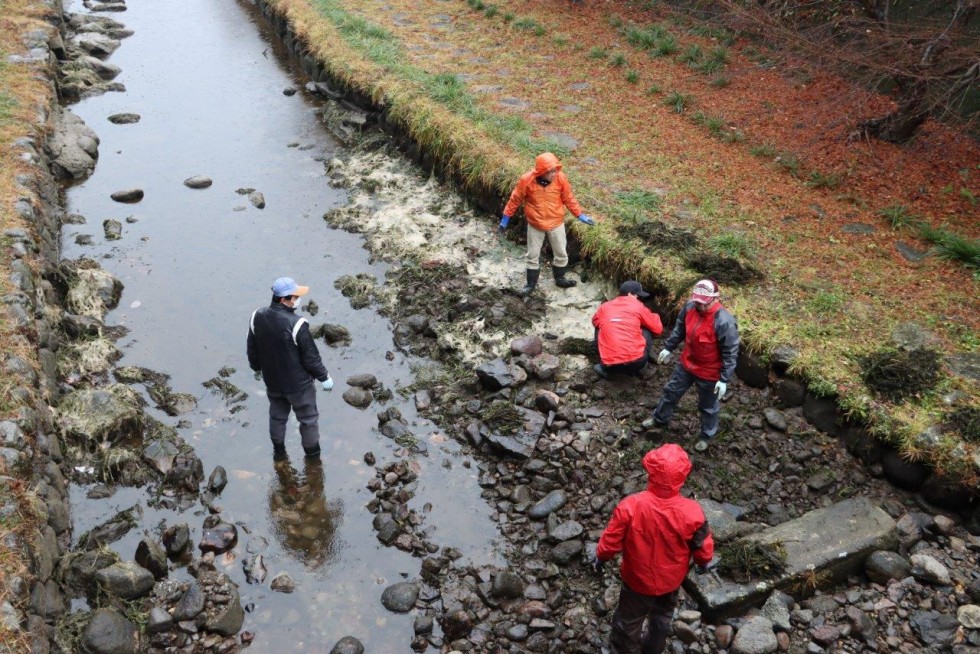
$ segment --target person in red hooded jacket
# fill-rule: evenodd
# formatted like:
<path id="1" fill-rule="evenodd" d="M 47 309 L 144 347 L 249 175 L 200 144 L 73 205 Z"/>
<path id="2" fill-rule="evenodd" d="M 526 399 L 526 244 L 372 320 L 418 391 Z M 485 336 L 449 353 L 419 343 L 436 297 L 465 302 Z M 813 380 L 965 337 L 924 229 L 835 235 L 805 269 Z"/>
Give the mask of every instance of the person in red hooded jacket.
<path id="1" fill-rule="evenodd" d="M 679 361 L 666 385 L 651 418 L 643 422 L 643 428 L 663 428 L 668 424 L 680 399 L 693 384 L 697 387 L 700 422 L 700 435 L 694 449 L 699 452 L 706 450 L 710 441 L 718 433 L 720 402 L 734 373 L 738 357 L 740 341 L 736 320 L 719 302 L 720 291 L 717 283 L 706 278 L 695 284 L 690 301 L 683 307 L 657 359 L 658 364 L 666 363 L 674 349 L 683 341 L 685 346 Z"/>
<path id="2" fill-rule="evenodd" d="M 620 285 L 619 296 L 600 305 L 591 320 L 595 330 L 595 340 L 600 360 L 592 369 L 601 377 L 608 378 L 613 372 L 637 376 L 646 365 L 653 338 L 661 335 L 663 328 L 659 316 L 646 307 L 641 300 L 650 297 L 638 281 L 629 280 Z"/>
<path id="3" fill-rule="evenodd" d="M 554 255 L 552 266 L 556 286 L 563 288 L 574 287 L 577 282 L 565 276 L 568 263 L 566 234 L 564 224 L 566 206 L 578 220 L 589 225 L 594 224 L 594 220 L 584 213 L 573 193 L 570 182 L 562 171 L 562 165 L 556 155 L 546 151 L 536 157 L 534 168 L 521 176 L 506 205 L 499 226 L 500 231 L 505 230 L 515 212 L 523 205 L 527 224 L 526 286 L 520 291 L 526 296 L 535 289 L 539 278 L 539 257 L 545 238 L 549 241 Z"/>
<path id="4" fill-rule="evenodd" d="M 609 643 L 610 654 L 659 654 L 664 651 L 672 615 L 677 602 L 679 587 L 689 571 L 692 557 L 697 566 L 710 567 L 714 552 L 714 541 L 706 518 L 699 502 L 681 496 L 680 491 L 693 467 L 687 453 L 677 444 L 667 444 L 647 452 L 642 462 L 648 474 L 647 490 L 627 496 L 618 504 L 598 543 L 595 566 L 622 552 L 621 577 L 623 583 L 617 608 L 613 617 Z M 650 621 L 647 636 L 640 642 L 643 623 L 648 617 Z"/>

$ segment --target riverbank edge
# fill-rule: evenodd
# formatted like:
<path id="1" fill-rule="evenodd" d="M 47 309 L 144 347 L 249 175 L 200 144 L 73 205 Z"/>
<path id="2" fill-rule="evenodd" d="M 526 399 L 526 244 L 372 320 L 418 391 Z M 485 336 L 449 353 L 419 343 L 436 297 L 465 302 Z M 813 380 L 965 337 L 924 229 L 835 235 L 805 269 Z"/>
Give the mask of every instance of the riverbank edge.
<path id="1" fill-rule="evenodd" d="M 58 561 L 67 551 L 71 524 L 65 465 L 51 407 L 58 393 L 56 363 L 60 328 L 51 318 L 60 314 L 60 299 L 48 278 L 56 270 L 60 257 L 59 188 L 52 174 L 46 147 L 54 129 L 52 119 L 58 103 L 57 77 L 58 61 L 55 51 L 63 51 L 64 16 L 61 0 L 39 0 L 29 3 L 30 15 L 16 15 L 11 18 L 30 27 L 20 35 L 24 53 L 8 53 L 6 65 L 23 67 L 47 90 L 37 97 L 27 87 L 9 90 L 18 106 L 30 108 L 33 119 L 16 125 L 23 133 L 3 154 L 4 187 L 14 191 L 2 198 L 5 228 L 2 241 L 6 255 L 0 261 L 3 280 L 3 336 L 0 352 L 5 380 L 0 428 L 4 465 L 2 505 L 4 539 L 0 551 L 3 560 L 0 635 L 3 652 L 49 652 L 53 626 L 46 623 L 70 602 L 51 577 Z"/>
<path id="2" fill-rule="evenodd" d="M 512 183 L 524 169 L 520 158 L 474 144 L 470 137 L 474 129 L 465 119 L 450 114 L 436 103 L 386 87 L 374 66 L 343 47 L 341 35 L 307 3 L 298 6 L 285 0 L 252 0 L 314 83 L 314 90 L 330 98 L 355 105 L 394 138 L 406 155 L 455 185 L 480 208 L 495 215 L 504 204 Z M 920 434 L 912 432 L 912 424 L 901 424 L 899 416 L 876 413 L 865 420 L 852 419 L 848 398 L 817 392 L 806 371 L 796 370 L 791 351 L 762 351 L 767 345 L 746 341 L 736 371 L 742 382 L 754 388 L 769 388 L 786 408 L 801 406 L 808 421 L 820 431 L 836 437 L 867 465 L 882 465 L 889 480 L 903 489 L 922 492 L 932 498 L 953 498 L 945 503 L 958 510 L 972 509 L 978 497 L 976 486 L 980 457 L 951 449 L 933 437 L 931 428 Z M 627 277 L 635 277 L 661 298 L 675 295 L 653 269 L 639 267 L 628 249 L 621 258 L 614 252 L 596 266 L 618 283 Z M 577 223 L 571 225 L 569 237 L 576 248 L 588 249 L 588 232 Z M 489 176 L 466 174 L 477 164 L 465 164 L 475 158 L 481 170 L 488 167 L 497 172 Z"/>

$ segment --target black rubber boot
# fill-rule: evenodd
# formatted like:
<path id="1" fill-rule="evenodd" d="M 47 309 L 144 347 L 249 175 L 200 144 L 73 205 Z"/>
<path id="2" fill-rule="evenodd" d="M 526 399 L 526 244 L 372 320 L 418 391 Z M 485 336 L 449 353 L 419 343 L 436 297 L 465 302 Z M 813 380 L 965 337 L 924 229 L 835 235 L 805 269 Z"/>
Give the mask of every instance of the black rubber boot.
<path id="1" fill-rule="evenodd" d="M 287 454 L 286 447 L 284 443 L 277 443 L 273 442 L 274 451 L 273 454 L 273 461 L 276 462 L 282 461 L 287 459 Z"/>
<path id="2" fill-rule="evenodd" d="M 565 274 L 567 267 L 552 266 L 556 286 L 560 288 L 569 288 L 577 285 L 577 281 L 565 277 Z"/>
<path id="3" fill-rule="evenodd" d="M 526 276 L 527 284 L 521 289 L 521 294 L 526 296 L 530 294 L 535 290 L 540 274 L 540 269 L 526 269 Z"/>
<path id="4" fill-rule="evenodd" d="M 321 449 L 318 444 L 310 449 L 304 448 L 305 456 L 307 460 L 319 459 L 321 455 Z"/>

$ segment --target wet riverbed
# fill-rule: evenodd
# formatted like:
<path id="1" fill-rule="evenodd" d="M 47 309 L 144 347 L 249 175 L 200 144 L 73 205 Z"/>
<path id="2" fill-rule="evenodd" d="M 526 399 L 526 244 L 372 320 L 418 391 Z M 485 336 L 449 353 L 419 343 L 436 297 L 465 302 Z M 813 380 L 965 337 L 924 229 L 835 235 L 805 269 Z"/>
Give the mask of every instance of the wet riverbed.
<path id="1" fill-rule="evenodd" d="M 387 612 L 378 601 L 386 585 L 419 575 L 419 559 L 377 542 L 365 504 L 373 497 L 365 487 L 375 470 L 363 462 L 364 452 L 374 451 L 380 464 L 395 459 L 398 446 L 377 432 L 377 403 L 362 412 L 341 400 L 347 376 L 371 372 L 390 390 L 412 382 L 411 360 L 394 350 L 389 322 L 370 309 L 354 311 L 333 284 L 341 275 L 367 272 L 383 280 L 384 266 L 371 263 L 360 236 L 326 227 L 322 214 L 347 202 L 346 193 L 328 186 L 322 163 L 341 151 L 319 121 L 317 100 L 303 93 L 304 76 L 286 58 L 249 5 L 227 0 L 189 0 L 183 3 L 131 2 L 119 19 L 135 32 L 109 60 L 124 70 L 118 79 L 128 90 L 87 99 L 72 107 L 101 137 L 99 164 L 91 178 L 67 191 L 67 211 L 85 216 L 86 224 L 64 226 L 63 256 L 95 258 L 126 285 L 120 304 L 106 319 L 131 331 L 117 343 L 124 355 L 118 365 L 141 366 L 170 375 L 174 391 L 194 394 L 199 404 L 179 430 L 205 464 L 205 474 L 219 464 L 229 471 L 229 484 L 217 501 L 226 520 L 240 525 L 240 544 L 216 563 L 240 585 L 243 604 L 252 606 L 242 629 L 255 633 L 255 651 L 325 651 L 343 635 L 356 635 L 370 651 L 405 651 L 412 632 L 412 617 Z M 288 442 L 291 463 L 274 467 L 267 432 L 267 405 L 262 385 L 248 369 L 244 348 L 249 313 L 269 300 L 271 280 L 287 274 L 312 287 L 310 297 L 321 309 L 310 321 L 344 324 L 354 336 L 349 347 L 319 347 L 338 388 L 320 396 L 323 472 L 305 467 L 295 423 L 291 421 Z M 455 443 L 441 434 L 396 393 L 390 405 L 399 406 L 415 433 L 428 442 L 428 457 L 417 456 L 419 487 L 410 505 L 424 516 L 429 541 L 457 548 L 475 565 L 499 563 L 498 535 L 477 483 L 477 466 L 466 467 Z M 165 524 L 188 523 L 196 540 L 206 513 L 199 505 L 183 513 L 152 509 L 144 492 L 124 488 L 108 499 L 86 499 L 87 486 L 72 489 L 74 538 L 123 508 L 142 507 L 139 527 L 111 546 L 129 560 L 144 532 L 157 537 Z M 228 379 L 249 394 L 247 401 L 231 406 L 201 386 L 226 366 L 236 370 Z M 246 585 L 241 561 L 250 542 L 260 549 L 264 540 L 268 578 L 263 585 Z M 272 593 L 268 579 L 286 571 L 298 585 L 293 594 Z M 146 191 L 137 205 L 111 201 L 111 192 L 136 186 Z M 105 241 L 101 228 L 104 219 L 118 219 L 124 227 L 121 241 Z M 212 187 L 194 191 L 181 183 L 196 174 L 213 178 Z M 121 111 L 141 114 L 139 123 L 115 125 L 106 118 Z M 256 208 L 239 189 L 255 189 L 265 195 L 265 209 Z M 76 235 L 92 235 L 92 245 L 77 245 Z M 177 425 L 179 419 L 153 413 L 167 424 Z M 291 97 L 281 93 L 289 85 L 301 90 Z M 85 11 L 77 2 L 69 11 Z"/>

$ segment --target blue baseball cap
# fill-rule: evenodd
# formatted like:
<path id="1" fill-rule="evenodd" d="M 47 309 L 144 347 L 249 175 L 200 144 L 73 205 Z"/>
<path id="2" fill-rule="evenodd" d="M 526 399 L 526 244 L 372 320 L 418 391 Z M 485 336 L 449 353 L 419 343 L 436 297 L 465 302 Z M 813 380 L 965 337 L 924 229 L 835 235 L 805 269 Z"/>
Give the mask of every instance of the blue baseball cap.
<path id="1" fill-rule="evenodd" d="M 301 296 L 306 295 L 309 291 L 309 286 L 299 286 L 292 277 L 282 277 L 275 280 L 272 286 L 273 295 L 278 298 L 292 296 Z"/>

